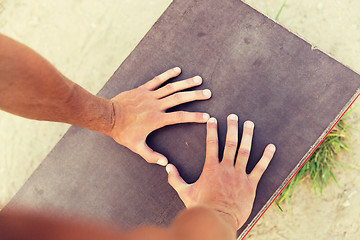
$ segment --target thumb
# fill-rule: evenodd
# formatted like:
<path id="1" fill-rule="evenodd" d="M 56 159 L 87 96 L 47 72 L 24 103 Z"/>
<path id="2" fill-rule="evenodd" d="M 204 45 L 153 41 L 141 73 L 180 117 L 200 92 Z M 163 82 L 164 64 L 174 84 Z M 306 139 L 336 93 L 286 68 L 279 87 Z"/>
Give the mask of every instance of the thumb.
<path id="1" fill-rule="evenodd" d="M 168 181 L 171 186 L 175 189 L 178 194 L 179 194 L 180 191 L 188 186 L 188 185 L 182 178 L 179 173 L 177 169 L 174 165 L 170 164 L 169 163 L 166 167 L 166 171 L 168 172 Z"/>
<path id="2" fill-rule="evenodd" d="M 156 163 L 162 166 L 166 166 L 168 163 L 168 161 L 166 157 L 159 153 L 153 150 L 147 145 L 145 141 L 144 142 L 140 144 L 140 145 L 137 149 L 137 153 L 147 161 L 147 162 L 152 163 Z"/>

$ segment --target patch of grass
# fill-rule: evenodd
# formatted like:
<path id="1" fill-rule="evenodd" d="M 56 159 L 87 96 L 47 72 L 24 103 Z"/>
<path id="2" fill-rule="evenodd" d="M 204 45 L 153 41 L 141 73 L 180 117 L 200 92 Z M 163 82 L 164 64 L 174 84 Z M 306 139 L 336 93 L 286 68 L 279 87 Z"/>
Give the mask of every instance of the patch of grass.
<path id="1" fill-rule="evenodd" d="M 348 131 L 351 127 L 346 122 L 346 118 L 351 112 L 349 110 L 325 138 L 303 166 L 289 183 L 281 193 L 276 201 L 276 205 L 282 210 L 279 204 L 285 200 L 288 204 L 296 188 L 296 186 L 306 178 L 309 178 L 315 194 L 318 192 L 322 193 L 325 186 L 332 180 L 338 184 L 335 176 L 333 172 L 337 167 L 345 168 L 346 166 L 336 160 L 336 155 L 345 150 L 349 150 L 345 140 L 350 137 Z"/>

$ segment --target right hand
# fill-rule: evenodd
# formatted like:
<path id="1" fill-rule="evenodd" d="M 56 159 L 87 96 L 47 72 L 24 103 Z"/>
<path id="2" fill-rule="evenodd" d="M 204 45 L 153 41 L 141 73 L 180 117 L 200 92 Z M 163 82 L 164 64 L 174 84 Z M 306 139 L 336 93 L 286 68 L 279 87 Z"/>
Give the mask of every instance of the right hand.
<path id="1" fill-rule="evenodd" d="M 163 155 L 151 149 L 146 142 L 147 137 L 151 132 L 168 125 L 193 122 L 198 123 L 206 123 L 210 117 L 208 113 L 179 111 L 173 112 L 166 112 L 166 110 L 175 106 L 185 103 L 198 100 L 206 100 L 211 97 L 211 93 L 209 89 L 203 90 L 182 91 L 202 84 L 202 78 L 198 76 L 188 79 L 171 83 L 161 87 L 168 80 L 177 76 L 181 73 L 181 69 L 177 67 L 169 70 L 156 77 L 144 84 L 134 89 L 123 92 L 111 99 L 114 111 L 113 113 L 115 121 L 110 133 L 108 133 L 115 141 L 143 157 L 148 163 L 157 163 L 163 166 L 168 164 L 167 158 Z"/>
<path id="2" fill-rule="evenodd" d="M 218 152 L 218 145 L 217 122 L 215 118 L 210 118 L 207 124 L 206 157 L 204 167 L 200 178 L 194 184 L 188 184 L 182 179 L 174 165 L 168 164 L 166 168 L 168 172 L 168 179 L 169 183 L 177 192 L 187 208 L 199 206 L 207 207 L 216 212 L 226 222 L 233 226 L 234 230 L 238 230 L 246 221 L 250 215 L 255 197 L 257 185 L 262 175 L 266 169 L 276 150 L 274 145 L 270 144 L 266 147 L 262 157 L 250 174 L 246 174 L 246 167 L 250 153 L 253 133 L 254 125 L 251 121 L 246 121 L 244 125 L 242 138 L 235 164 L 234 162 L 238 144 L 238 117 L 232 113 L 227 119 L 228 125 L 226 141 L 223 160 L 219 163 Z"/>

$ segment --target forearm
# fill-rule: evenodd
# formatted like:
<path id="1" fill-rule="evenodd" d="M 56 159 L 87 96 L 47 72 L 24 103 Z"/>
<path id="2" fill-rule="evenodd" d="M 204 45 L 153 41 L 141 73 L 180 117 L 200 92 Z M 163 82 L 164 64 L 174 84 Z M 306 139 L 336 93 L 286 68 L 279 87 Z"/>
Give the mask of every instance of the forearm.
<path id="1" fill-rule="evenodd" d="M 175 235 L 179 237 L 178 239 L 200 240 L 200 239 L 215 240 L 222 239 L 227 240 L 231 240 L 235 239 L 236 235 L 236 231 L 233 226 L 234 224 L 234 219 L 230 216 L 225 215 L 217 212 L 208 208 L 198 207 L 194 208 L 187 209 L 180 213 L 174 221 L 169 230 Z"/>
<path id="2" fill-rule="evenodd" d="M 78 85 L 68 79 L 59 72 L 47 61 L 31 49 L 7 37 L 0 35 L 0 109 L 23 117 L 40 120 L 63 122 L 75 125 L 108 134 L 113 124 L 113 108 L 110 101 L 93 95 Z"/>
<path id="3" fill-rule="evenodd" d="M 220 240 L 235 240 L 235 231 L 230 224 L 215 212 L 207 208 L 198 207 L 185 210 L 179 214 L 169 228 L 165 229 L 154 226 L 140 227 L 127 232 L 115 229 L 97 222 L 84 222 L 83 220 L 74 218 L 69 219 L 38 213 L 23 211 L 10 211 L 0 214 L 0 236 L 4 236 L 5 239 L 24 240 L 34 239 L 41 240 L 56 239 L 60 240 L 64 239 L 68 240 L 83 239 L 93 240 L 108 239 L 120 240 L 124 239 L 131 240 L 140 240 L 145 238 L 151 240 L 180 240 L 184 239 L 191 240 Z"/>

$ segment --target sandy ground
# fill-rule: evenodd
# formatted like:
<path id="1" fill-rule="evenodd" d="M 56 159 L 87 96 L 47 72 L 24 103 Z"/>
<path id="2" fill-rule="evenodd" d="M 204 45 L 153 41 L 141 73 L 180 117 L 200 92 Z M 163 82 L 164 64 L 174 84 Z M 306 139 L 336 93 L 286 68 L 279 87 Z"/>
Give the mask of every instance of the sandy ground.
<path id="1" fill-rule="evenodd" d="M 20 0 L 0 0 L 3 6 L 0 10 L 0 32 L 12 37 L 30 46 L 45 57 L 67 76 L 94 94 L 98 91 L 172 1 L 170 0 L 109 0 L 105 1 L 95 0 L 82 1 L 72 0 L 57 0 L 53 1 L 41 0 L 32 1 Z M 248 235 L 246 239 L 359 239 L 360 233 L 360 161 L 360 133 L 352 130 L 351 149 L 338 157 L 351 167 L 347 169 L 339 169 L 336 173 L 340 187 L 332 182 L 325 190 L 323 196 L 315 196 L 305 183 L 300 185 L 289 207 L 284 205 L 285 213 L 280 212 L 276 206 L 272 206 Z M 279 20 L 281 24 L 332 56 L 355 71 L 360 72 L 360 8 L 360 1 L 356 0 L 288 0 Z M 41 122 L 23 119 L 0 111 L 0 207 L 6 204 L 36 168 L 65 132 L 69 126 L 64 124 Z M 247 0 L 246 2 L 273 19 L 284 0 Z M 355 112 L 351 121 L 354 127 L 360 129 L 360 106 Z"/>

